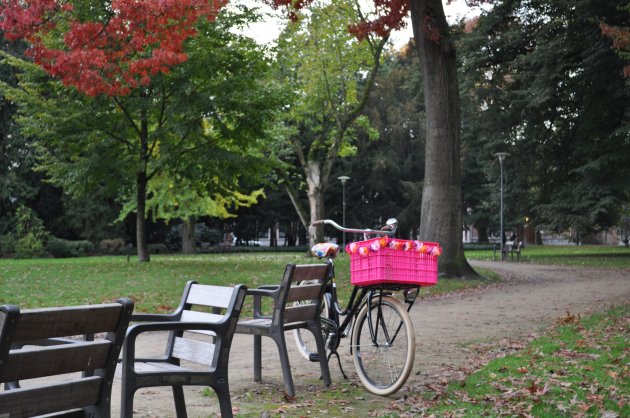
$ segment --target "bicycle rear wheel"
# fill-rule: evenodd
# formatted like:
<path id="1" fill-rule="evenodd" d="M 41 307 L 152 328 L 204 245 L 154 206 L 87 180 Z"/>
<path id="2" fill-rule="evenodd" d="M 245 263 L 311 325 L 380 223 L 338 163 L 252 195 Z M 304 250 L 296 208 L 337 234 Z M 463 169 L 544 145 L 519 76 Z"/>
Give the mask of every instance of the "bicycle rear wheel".
<path id="1" fill-rule="evenodd" d="M 401 302 L 390 296 L 383 296 L 380 303 L 378 298 L 373 298 L 369 304 L 365 303 L 358 314 L 353 328 L 351 341 L 354 364 L 359 377 L 364 386 L 371 392 L 378 395 L 385 396 L 392 394 L 399 390 L 406 381 L 413 367 L 415 355 L 415 335 L 409 314 Z"/>

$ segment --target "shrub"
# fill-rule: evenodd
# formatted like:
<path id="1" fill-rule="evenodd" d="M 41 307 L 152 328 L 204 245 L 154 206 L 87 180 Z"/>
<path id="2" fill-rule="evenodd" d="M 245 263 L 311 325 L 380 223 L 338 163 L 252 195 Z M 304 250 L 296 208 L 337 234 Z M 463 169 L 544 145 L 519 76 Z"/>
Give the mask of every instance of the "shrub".
<path id="1" fill-rule="evenodd" d="M 158 244 L 148 244 L 148 247 L 149 253 L 154 254 L 165 254 L 169 252 L 168 248 L 165 244 L 161 243 L 156 243 Z"/>
<path id="2" fill-rule="evenodd" d="M 94 245 L 92 242 L 84 240 L 74 241 L 57 238 L 51 238 L 46 245 L 46 251 L 55 258 L 63 258 L 85 256 L 92 254 L 94 251 Z"/>
<path id="3" fill-rule="evenodd" d="M 46 230 L 41 219 L 37 216 L 36 212 L 29 208 L 21 205 L 16 212 L 16 233 L 19 239 L 26 238 L 29 234 L 32 238 L 42 242 L 42 245 L 49 238 L 49 234 Z"/>
<path id="4" fill-rule="evenodd" d="M 15 246 L 15 254 L 17 258 L 36 258 L 45 256 L 46 252 L 44 246 L 44 242 L 32 233 L 29 233 L 22 237 L 18 239 Z"/>
<path id="5" fill-rule="evenodd" d="M 113 255 L 117 255 L 122 253 L 125 246 L 125 241 L 121 238 L 116 238 L 112 239 L 107 239 L 101 240 L 99 244 L 99 248 L 102 253 Z"/>
<path id="6" fill-rule="evenodd" d="M 309 246 L 279 246 L 275 247 L 259 246 L 213 246 L 208 248 L 205 252 L 212 253 L 258 253 L 277 252 L 290 253 L 297 252 L 306 254 L 309 250 Z"/>
<path id="7" fill-rule="evenodd" d="M 209 243 L 209 245 L 217 245 L 222 241 L 223 233 L 221 230 L 210 228 L 203 223 L 200 222 L 195 225 L 195 232 L 196 246 L 198 247 L 202 246 L 202 243 Z M 177 252 L 181 251 L 182 237 L 181 238 L 182 228 L 182 223 L 171 226 L 164 240 L 164 242 L 171 252 Z"/>
<path id="8" fill-rule="evenodd" d="M 49 234 L 43 226 L 43 222 L 32 209 L 21 205 L 16 212 L 16 232 L 17 240 L 15 244 L 15 254 L 17 258 L 26 258 L 41 257 L 45 256 L 45 244 L 49 237 Z"/>
<path id="9" fill-rule="evenodd" d="M 0 255 L 6 255 L 13 254 L 15 251 L 16 241 L 14 236 L 10 234 L 6 234 L 8 235 L 1 236 L 0 239 Z"/>
<path id="10" fill-rule="evenodd" d="M 91 255 L 95 253 L 95 244 L 88 240 L 80 240 L 78 241 L 71 241 L 75 247 L 80 256 L 84 256 Z"/>
<path id="11" fill-rule="evenodd" d="M 56 258 L 60 258 L 77 257 L 78 255 L 74 248 L 69 241 L 57 238 L 52 238 L 54 239 L 49 240 L 46 246 L 46 250 L 52 257 Z"/>

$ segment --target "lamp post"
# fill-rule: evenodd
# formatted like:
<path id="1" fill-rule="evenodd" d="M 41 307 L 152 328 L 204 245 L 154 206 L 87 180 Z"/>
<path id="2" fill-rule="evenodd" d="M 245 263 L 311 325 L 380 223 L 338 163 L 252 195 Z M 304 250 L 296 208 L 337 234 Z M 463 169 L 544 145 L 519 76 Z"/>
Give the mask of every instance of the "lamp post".
<path id="1" fill-rule="evenodd" d="M 339 175 L 338 180 L 340 180 L 342 185 L 342 226 L 346 228 L 346 182 L 351 178 L 347 176 L 340 176 Z M 343 232 L 343 251 L 345 251 L 346 241 L 346 234 L 347 233 Z"/>
<path id="2" fill-rule="evenodd" d="M 504 152 L 499 152 L 492 155 L 498 158 L 500 166 L 500 238 L 501 246 L 500 244 L 501 255 L 501 259 L 505 261 L 506 255 L 504 252 L 504 223 L 503 214 L 504 210 L 503 199 L 503 162 L 506 157 L 511 154 Z"/>

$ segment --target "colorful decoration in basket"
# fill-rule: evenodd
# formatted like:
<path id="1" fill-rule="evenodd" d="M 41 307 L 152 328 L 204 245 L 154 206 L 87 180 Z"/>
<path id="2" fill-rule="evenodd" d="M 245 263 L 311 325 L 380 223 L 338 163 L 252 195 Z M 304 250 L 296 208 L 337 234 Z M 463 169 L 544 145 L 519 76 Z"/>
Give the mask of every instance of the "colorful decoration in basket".
<path id="1" fill-rule="evenodd" d="M 441 247 L 435 243 L 426 243 L 416 240 L 403 240 L 386 237 L 382 237 L 364 241 L 350 243 L 346 247 L 346 252 L 350 254 L 359 254 L 365 256 L 373 252 L 377 252 L 382 249 L 387 248 L 402 251 L 415 251 L 435 256 L 441 255 L 442 251 Z"/>
<path id="2" fill-rule="evenodd" d="M 332 243 L 321 243 L 315 245 L 311 248 L 311 252 L 313 256 L 320 258 L 324 258 L 333 257 L 337 255 L 339 251 L 339 245 Z"/>

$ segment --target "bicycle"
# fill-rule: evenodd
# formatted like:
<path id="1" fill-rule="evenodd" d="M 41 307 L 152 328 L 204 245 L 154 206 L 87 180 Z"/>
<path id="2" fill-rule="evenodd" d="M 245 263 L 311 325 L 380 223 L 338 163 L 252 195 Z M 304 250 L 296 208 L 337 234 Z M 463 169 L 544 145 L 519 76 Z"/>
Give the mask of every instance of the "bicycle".
<path id="1" fill-rule="evenodd" d="M 394 394 L 405 384 L 412 370 L 415 356 L 415 334 L 409 312 L 415 302 L 420 286 L 435 284 L 437 279 L 437 257 L 441 251 L 438 244 L 387 238 L 394 235 L 397 227 L 397 221 L 391 218 L 381 230 L 345 228 L 330 220 L 315 221 L 313 225 L 329 225 L 343 232 L 363 234 L 364 241 L 349 244 L 345 250 L 350 254 L 353 289 L 346 307 L 342 310 L 337 297 L 337 289 L 334 268 L 334 259 L 340 250 L 337 244 L 316 244 L 310 251 L 319 258 L 326 258 L 331 265 L 331 274 L 327 284 L 322 308 L 321 325 L 329 360 L 334 354 L 337 358 L 343 377 L 347 377 L 342 367 L 338 349 L 341 339 L 351 334 L 350 349 L 357 374 L 363 385 L 372 393 L 383 396 Z M 310 333 L 294 330 L 295 339 L 299 352 L 308 360 L 319 361 L 314 339 Z M 411 260 L 413 265 L 418 257 L 423 259 L 422 271 L 417 270 L 417 264 L 409 271 L 400 270 L 397 251 L 401 251 L 402 256 Z M 392 294 L 401 290 L 406 307 Z M 371 265 L 366 268 L 360 265 L 365 261 Z M 378 235 L 381 237 L 369 240 L 370 235 Z M 381 249 L 387 254 L 377 254 Z"/>

